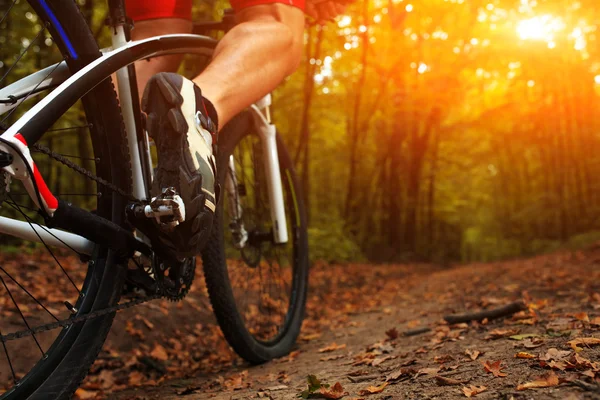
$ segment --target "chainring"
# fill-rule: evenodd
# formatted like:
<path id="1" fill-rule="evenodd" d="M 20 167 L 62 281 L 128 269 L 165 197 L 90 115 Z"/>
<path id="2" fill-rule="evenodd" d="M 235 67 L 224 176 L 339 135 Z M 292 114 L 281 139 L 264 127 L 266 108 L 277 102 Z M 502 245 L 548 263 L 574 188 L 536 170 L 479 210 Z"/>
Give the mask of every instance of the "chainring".
<path id="1" fill-rule="evenodd" d="M 178 301 L 184 298 L 189 291 L 193 282 L 195 276 L 196 262 L 196 257 L 187 258 L 182 262 L 177 265 L 169 265 L 156 256 L 153 257 L 152 267 L 155 280 L 160 294 L 169 300 Z"/>

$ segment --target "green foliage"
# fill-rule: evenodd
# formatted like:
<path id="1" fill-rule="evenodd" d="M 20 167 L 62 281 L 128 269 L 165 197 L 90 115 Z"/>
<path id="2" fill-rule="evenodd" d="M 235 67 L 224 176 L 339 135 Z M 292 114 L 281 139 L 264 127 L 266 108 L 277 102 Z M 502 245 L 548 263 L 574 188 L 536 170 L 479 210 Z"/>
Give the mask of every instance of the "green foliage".
<path id="1" fill-rule="evenodd" d="M 310 398 L 318 391 L 322 388 L 327 388 L 331 385 L 322 383 L 315 375 L 307 375 L 308 388 L 297 395 L 300 398 L 306 399 Z"/>
<path id="2" fill-rule="evenodd" d="M 377 261 L 457 261 L 492 260 L 551 251 L 561 247 L 577 248 L 600 238 L 600 186 L 593 181 L 600 171 L 600 98 L 600 40 L 592 25 L 600 16 L 597 2 L 585 1 L 581 7 L 563 7 L 549 0 L 527 3 L 502 0 L 491 2 L 435 0 L 413 4 L 409 12 L 405 2 L 371 0 L 350 5 L 346 15 L 322 27 L 309 26 L 306 32 L 307 49 L 299 70 L 274 92 L 273 118 L 288 147 L 302 182 L 309 215 L 311 258 L 332 261 L 355 261 L 365 257 Z M 25 1 L 19 1 L 0 30 L 0 77 L 41 28 Z M 52 42 L 45 39 L 41 45 L 33 46 L 9 76 L 7 83 L 61 59 Z M 106 14 L 106 1 L 78 0 L 102 48 L 110 44 L 109 31 L 101 25 Z M 528 39 L 515 28 L 539 15 L 555 16 L 565 26 L 550 36 Z M 88 191 L 74 175 L 41 159 L 40 168 L 47 173 L 53 190 Z M 65 131 L 53 137 L 52 148 L 69 155 L 90 148 L 87 136 Z M 199 20 L 219 18 L 227 4 L 224 0 L 195 1 L 194 17 Z M 75 107 L 57 123 L 56 128 L 85 124 L 81 108 Z M 180 70 L 190 76 L 198 73 L 207 60 L 190 56 Z M 93 207 L 93 200 L 80 200 L 87 209 Z M 22 114 L 21 109 L 6 122 L 11 123 Z M 533 34 L 545 31 L 542 25 Z"/>
<path id="3" fill-rule="evenodd" d="M 338 217 L 327 216 L 323 215 L 318 220 L 314 220 L 308 230 L 310 259 L 314 261 L 319 260 L 330 262 L 342 262 L 361 261 L 365 259 L 362 250 L 350 235 L 346 228 L 342 219 Z"/>

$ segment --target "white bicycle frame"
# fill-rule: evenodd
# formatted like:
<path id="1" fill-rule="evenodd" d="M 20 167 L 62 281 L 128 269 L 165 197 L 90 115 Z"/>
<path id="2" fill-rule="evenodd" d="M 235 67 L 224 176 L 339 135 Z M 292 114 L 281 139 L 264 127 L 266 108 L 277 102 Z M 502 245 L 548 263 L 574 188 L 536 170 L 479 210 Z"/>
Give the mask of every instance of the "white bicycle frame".
<path id="1" fill-rule="evenodd" d="M 0 89 L 0 99 L 16 96 L 14 104 L 0 103 L 0 116 L 20 104 L 25 98 L 30 99 L 41 89 L 58 86 L 47 96 L 33 107 L 8 129 L 0 137 L 10 144 L 0 143 L 0 150 L 13 154 L 13 163 L 3 169 L 16 179 L 22 181 L 31 198 L 38 207 L 42 208 L 51 216 L 56 208 L 46 196 L 40 196 L 35 187 L 48 190 L 30 155 L 27 145 L 19 132 L 22 126 L 21 120 L 30 119 L 48 105 L 55 95 L 85 75 L 86 71 L 115 55 L 145 42 L 164 38 L 189 37 L 194 35 L 164 35 L 138 41 L 126 41 L 123 29 L 116 28 L 112 39 L 113 49 L 105 52 L 101 57 L 72 76 L 64 62 L 48 67 Z M 268 95 L 248 109 L 252 116 L 253 128 L 260 137 L 265 157 L 264 161 L 273 228 L 273 239 L 275 243 L 287 243 L 288 235 L 276 138 L 276 128 L 270 121 L 269 108 L 272 97 Z M 44 242 L 53 246 L 73 249 L 82 254 L 90 255 L 96 245 L 84 237 L 60 230 L 39 226 L 15 219 L 0 217 L 0 233 L 14 236 L 30 241 Z M 122 113 L 125 125 L 132 164 L 133 188 L 133 196 L 140 200 L 147 200 L 140 151 L 136 137 L 136 127 L 134 115 L 134 108 L 127 67 L 117 70 L 117 82 Z M 226 190 L 237 190 L 237 180 L 234 162 L 230 162 L 229 171 L 226 177 Z M 241 219 L 243 210 L 239 201 L 239 192 L 231 197 L 230 206 L 231 215 Z M 15 147 L 23 154 L 25 160 L 16 152 Z M 146 57 L 162 54 L 157 52 Z M 28 171 L 33 171 L 33 177 Z M 142 150 L 150 152 L 148 148 Z"/>

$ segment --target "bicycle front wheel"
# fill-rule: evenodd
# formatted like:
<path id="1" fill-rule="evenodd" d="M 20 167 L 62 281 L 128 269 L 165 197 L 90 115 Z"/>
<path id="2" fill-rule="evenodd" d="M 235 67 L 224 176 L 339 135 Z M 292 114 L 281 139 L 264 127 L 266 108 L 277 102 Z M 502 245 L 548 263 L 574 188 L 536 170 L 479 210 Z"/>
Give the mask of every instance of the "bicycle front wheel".
<path id="1" fill-rule="evenodd" d="M 287 354 L 292 349 L 299 334 L 304 315 L 309 270 L 306 213 L 300 188 L 290 157 L 279 136 L 277 142 L 289 241 L 280 245 L 274 242 L 264 163 L 264 154 L 260 137 L 251 128 L 248 114 L 241 114 L 226 126 L 220 134 L 217 167 L 218 180 L 222 189 L 212 235 L 202 255 L 205 278 L 209 295 L 215 314 L 226 339 L 238 355 L 252 363 L 261 363 Z M 240 239 L 244 232 L 248 235 L 245 241 Z"/>
<path id="2" fill-rule="evenodd" d="M 11 333 L 27 331 L 54 321 L 87 314 L 117 304 L 123 286 L 125 269 L 112 251 L 97 245 L 87 262 L 80 261 L 82 254 L 70 253 L 47 245 L 35 247 L 1 236 L 3 250 L 0 256 L 0 281 L 2 313 L 0 319 L 1 347 L 0 387 L 6 390 L 1 399 L 59 399 L 71 397 L 99 353 L 113 320 L 114 313 L 61 328 L 29 334 L 17 340 L 5 340 Z M 3 54 L 0 58 L 0 88 L 44 67 L 43 62 L 50 60 L 48 64 L 64 60 L 73 74 L 101 54 L 84 17 L 73 1 L 56 0 L 32 1 L 28 3 L 10 1 L 9 8 L 0 10 L 0 36 Z M 77 161 L 90 172 L 130 193 L 131 189 L 131 171 L 126 139 L 114 88 L 109 78 L 81 99 L 81 103 L 67 112 L 39 142 L 64 157 Z M 50 189 L 61 197 L 118 224 L 123 224 L 125 199 L 96 186 L 96 182 L 82 177 L 41 153 L 33 153 L 40 171 L 49 178 Z M 34 213 L 16 182 L 7 194 L 5 186 L 0 188 L 6 197 L 0 214 L 24 220 L 39 233 L 44 229 L 43 221 Z M 17 107 L 4 112 L 0 117 L 0 131 L 8 129 L 31 103 L 28 97 L 38 95 L 35 82 L 33 88 Z M 22 258 L 6 255 L 9 248 L 28 249 L 33 252 L 29 263 L 22 265 Z M 32 37 L 20 37 L 25 31 Z"/>

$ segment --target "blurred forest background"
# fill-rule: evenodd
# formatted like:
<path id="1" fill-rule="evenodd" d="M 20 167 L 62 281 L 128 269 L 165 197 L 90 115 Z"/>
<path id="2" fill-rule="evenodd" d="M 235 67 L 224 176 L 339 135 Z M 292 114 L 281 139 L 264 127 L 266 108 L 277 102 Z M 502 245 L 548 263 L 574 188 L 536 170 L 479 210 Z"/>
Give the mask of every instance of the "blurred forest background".
<path id="1" fill-rule="evenodd" d="M 308 24 L 305 55 L 301 68 L 274 93 L 274 119 L 291 151 L 303 184 L 309 208 L 312 257 L 335 261 L 371 260 L 379 262 L 412 260 L 444 262 L 500 259 L 550 251 L 562 246 L 576 246 L 600 239 L 600 184 L 594 180 L 600 171 L 600 34 L 596 29 L 600 20 L 600 4 L 595 0 L 357 0 L 335 21 L 323 26 Z M 19 46 L 26 46 L 22 39 L 36 36 L 26 25 L 12 23 L 0 38 L 0 74 Z M 102 46 L 108 46 L 108 29 L 102 26 L 106 13 L 106 0 L 78 0 Z M 228 6 L 226 0 L 195 1 L 194 12 L 199 20 L 218 18 Z M 46 57 L 42 45 L 29 62 L 35 64 Z M 61 137 L 62 147 L 77 146 L 79 142 Z M 197 69 L 192 58 L 182 67 L 189 73 Z"/>

